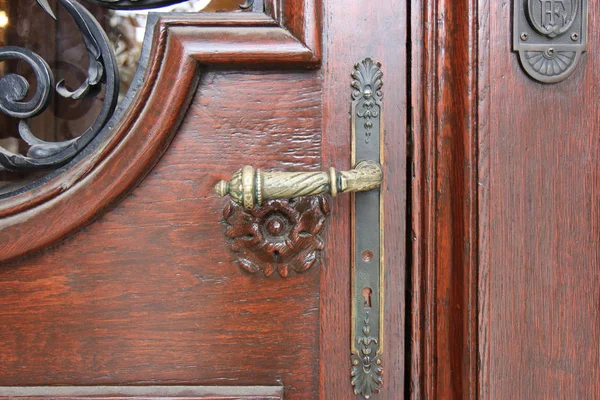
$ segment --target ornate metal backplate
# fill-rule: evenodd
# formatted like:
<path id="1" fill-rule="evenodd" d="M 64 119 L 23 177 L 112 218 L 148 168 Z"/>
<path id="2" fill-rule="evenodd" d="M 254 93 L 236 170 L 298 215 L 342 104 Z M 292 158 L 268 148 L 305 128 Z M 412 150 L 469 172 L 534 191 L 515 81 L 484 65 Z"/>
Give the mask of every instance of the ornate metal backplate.
<path id="1" fill-rule="evenodd" d="M 532 78 L 545 83 L 555 83 L 564 80 L 574 72 L 580 60 L 582 53 L 586 51 L 587 45 L 588 0 L 514 0 L 513 47 L 519 54 L 523 68 Z"/>
<path id="2" fill-rule="evenodd" d="M 352 236 L 351 283 L 351 382 L 355 394 L 368 399 L 380 390 L 383 383 L 383 353 L 384 267 L 384 198 L 382 189 L 384 178 L 383 146 L 384 142 L 382 95 L 382 66 L 369 57 L 355 65 L 352 75 L 351 109 L 352 159 L 353 170 L 338 172 L 332 168 L 327 172 L 264 172 L 247 165 L 235 173 L 229 181 L 222 180 L 216 184 L 215 191 L 221 196 L 229 195 L 230 199 L 224 210 L 224 220 L 231 250 L 237 254 L 239 266 L 250 273 L 270 276 L 277 270 L 282 277 L 287 277 L 290 271 L 303 272 L 319 262 L 323 244 L 319 235 L 323 228 L 329 209 L 327 193 L 335 197 L 337 193 L 351 192 L 351 228 Z"/>
<path id="3" fill-rule="evenodd" d="M 354 389 L 354 393 L 368 399 L 374 393 L 379 392 L 383 381 L 382 354 L 383 318 L 383 276 L 384 272 L 383 251 L 383 197 L 381 189 L 376 189 L 352 194 L 352 282 L 351 373 L 351 383 Z M 373 160 L 383 165 L 382 86 L 382 73 L 380 64 L 367 57 L 355 66 L 352 75 L 352 133 L 353 141 L 352 164 L 365 160 Z"/>

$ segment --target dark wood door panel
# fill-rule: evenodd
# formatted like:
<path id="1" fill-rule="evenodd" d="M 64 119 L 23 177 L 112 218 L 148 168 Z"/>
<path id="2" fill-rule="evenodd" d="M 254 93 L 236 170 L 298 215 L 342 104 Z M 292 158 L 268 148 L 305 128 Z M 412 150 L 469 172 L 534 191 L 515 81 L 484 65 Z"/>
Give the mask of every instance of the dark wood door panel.
<path id="1" fill-rule="evenodd" d="M 599 121 L 596 104 L 599 82 L 597 45 L 600 41 L 599 11 L 591 6 L 589 17 L 589 48 L 572 76 L 558 84 L 541 84 L 530 78 L 519 63 L 519 56 L 512 51 L 513 8 L 524 2 L 450 1 L 414 0 L 412 4 L 412 70 L 415 150 L 413 198 L 412 309 L 411 396 L 416 399 L 523 399 L 596 398 L 600 397 L 598 339 L 600 335 L 598 297 L 600 289 L 599 258 L 600 229 L 599 160 Z"/>
<path id="2" fill-rule="evenodd" d="M 0 234 L 5 245 L 0 255 L 0 260 L 5 261 L 54 243 L 87 224 L 139 182 L 158 160 L 172 139 L 185 113 L 198 82 L 200 65 L 254 66 L 273 70 L 291 68 L 317 68 L 320 60 L 320 7 L 311 0 L 289 0 L 281 4 L 266 3 L 267 13 L 203 13 L 163 14 L 152 19 L 155 23 L 148 28 L 154 34 L 148 36 L 147 47 L 140 63 L 141 68 L 134 87 L 138 88 L 130 93 L 114 115 L 114 125 L 110 124 L 94 139 L 94 146 L 79 154 L 67 166 L 51 173 L 32 187 L 18 191 L 0 202 Z M 72 202 L 80 205 L 74 215 L 69 212 Z"/>
<path id="3" fill-rule="evenodd" d="M 600 293 L 600 218 L 600 160 L 600 121 L 597 108 L 600 73 L 596 66 L 600 60 L 598 53 L 600 10 L 590 5 L 589 24 L 589 50 L 572 76 L 561 83 L 546 85 L 531 80 L 520 66 L 517 55 L 511 52 L 511 9 L 490 1 L 489 81 L 489 125 L 485 126 L 482 147 L 489 156 L 485 190 L 489 199 L 482 214 L 487 234 L 485 249 L 488 258 L 486 272 L 487 302 L 483 311 L 486 315 L 485 338 L 486 369 L 489 379 L 486 391 L 489 398 L 548 399 L 569 397 L 591 399 L 600 396 L 600 359 L 597 346 L 600 335 L 598 300 Z"/>
<path id="4" fill-rule="evenodd" d="M 317 395 L 319 308 L 319 268 L 284 279 L 276 276 L 251 275 L 240 269 L 228 247 L 222 223 L 225 200 L 213 194 L 212 185 L 249 161 L 258 166 L 320 168 L 320 72 L 256 72 L 214 71 L 205 74 L 181 128 L 164 156 L 138 188 L 96 222 L 60 244 L 31 257 L 3 265 L 0 277 L 0 300 L 5 305 L 0 312 L 0 385 L 196 384 L 219 385 L 285 385 L 287 393 L 295 398 L 314 399 Z"/>
<path id="5" fill-rule="evenodd" d="M 340 195 L 332 202 L 327 229 L 319 232 L 323 240 L 320 262 L 302 273 L 251 274 L 241 268 L 225 234 L 228 225 L 223 213 L 229 200 L 214 195 L 213 186 L 247 163 L 263 170 L 351 170 L 351 138 L 352 72 L 356 63 L 368 57 L 380 62 L 384 77 L 384 104 L 381 119 L 385 132 L 383 165 L 385 276 L 379 289 L 384 299 L 380 347 L 384 381 L 382 393 L 371 398 L 394 399 L 404 398 L 406 361 L 404 336 L 407 95 L 406 50 L 407 4 L 401 0 L 378 3 L 350 3 L 338 0 L 266 0 L 265 13 L 165 14 L 154 19 L 152 46 L 148 47 L 146 72 L 131 102 L 94 146 L 77 156 L 63 171 L 50 174 L 40 185 L 0 201 L 0 304 L 0 384 L 36 397 L 35 386 L 52 385 L 51 396 L 102 396 L 82 389 L 104 385 L 164 386 L 168 385 L 217 386 L 233 398 L 252 399 L 227 387 L 267 385 L 266 398 L 319 399 L 332 400 L 354 398 L 351 380 L 351 196 Z M 147 391 L 137 398 L 157 396 Z"/>

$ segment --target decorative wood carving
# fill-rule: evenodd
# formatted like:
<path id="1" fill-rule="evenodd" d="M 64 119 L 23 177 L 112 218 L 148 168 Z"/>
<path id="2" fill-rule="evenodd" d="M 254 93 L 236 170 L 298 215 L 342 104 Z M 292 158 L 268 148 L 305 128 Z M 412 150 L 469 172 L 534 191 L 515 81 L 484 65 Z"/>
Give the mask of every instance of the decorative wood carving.
<path id="1" fill-rule="evenodd" d="M 291 271 L 301 273 L 319 264 L 324 246 L 320 236 L 330 211 L 329 198 L 324 195 L 300 197 L 288 200 L 272 200 L 267 202 L 262 206 L 246 210 L 243 206 L 229 200 L 223 212 L 226 229 L 225 234 L 230 240 L 230 249 L 238 255 L 237 260 L 241 268 L 251 273 L 262 273 L 268 277 L 276 271 L 284 278 L 288 276 Z"/>
<path id="2" fill-rule="evenodd" d="M 312 0 L 290 0 L 280 3 L 276 1 L 265 4 L 266 14 L 254 13 L 166 14 L 155 17 L 148 29 L 152 31 L 152 43 L 144 45 L 150 49 L 142 56 L 141 64 L 146 64 L 145 72 L 135 82 L 139 89 L 109 131 L 94 138 L 94 153 L 80 155 L 62 169 L 49 175 L 43 183 L 32 189 L 4 199 L 0 203 L 0 242 L 4 247 L 0 257 L 0 261 L 8 260 L 56 242 L 90 222 L 105 209 L 143 179 L 168 146 L 180 123 L 199 81 L 198 69 L 200 64 L 219 65 L 288 65 L 300 67 L 318 67 L 321 55 L 320 1 Z M 78 212 L 73 214 L 73 204 L 77 204 Z"/>

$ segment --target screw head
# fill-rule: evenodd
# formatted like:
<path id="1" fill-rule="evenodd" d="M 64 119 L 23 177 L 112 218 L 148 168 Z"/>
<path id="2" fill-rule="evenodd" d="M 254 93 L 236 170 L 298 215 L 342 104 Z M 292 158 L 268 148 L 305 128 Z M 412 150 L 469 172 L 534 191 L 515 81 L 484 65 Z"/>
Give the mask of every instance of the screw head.
<path id="1" fill-rule="evenodd" d="M 528 34 L 526 32 L 522 32 L 524 33 L 521 33 L 520 37 L 522 41 L 527 41 L 528 39 Z"/>
<path id="2" fill-rule="evenodd" d="M 577 33 L 572 33 L 571 38 L 573 41 L 577 41 L 579 38 L 579 34 Z"/>

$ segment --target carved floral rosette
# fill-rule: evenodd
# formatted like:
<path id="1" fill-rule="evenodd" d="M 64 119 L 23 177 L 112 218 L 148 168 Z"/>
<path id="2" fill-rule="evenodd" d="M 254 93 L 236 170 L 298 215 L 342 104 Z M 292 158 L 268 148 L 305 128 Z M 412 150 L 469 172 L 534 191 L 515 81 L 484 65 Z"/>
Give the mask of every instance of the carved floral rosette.
<path id="1" fill-rule="evenodd" d="M 301 273 L 320 263 L 321 255 L 324 245 L 320 235 L 325 225 L 326 219 L 330 212 L 329 197 L 319 195 L 302 197 L 288 200 L 272 200 L 249 210 L 231 201 L 226 204 L 223 215 L 226 226 L 225 235 L 230 239 L 229 244 L 230 249 L 237 254 L 237 260 L 241 268 L 253 274 L 262 273 L 266 276 L 270 276 L 276 271 L 283 277 L 287 277 L 291 271 Z"/>

